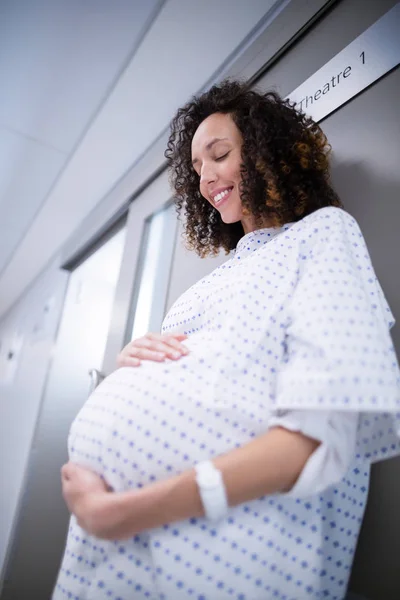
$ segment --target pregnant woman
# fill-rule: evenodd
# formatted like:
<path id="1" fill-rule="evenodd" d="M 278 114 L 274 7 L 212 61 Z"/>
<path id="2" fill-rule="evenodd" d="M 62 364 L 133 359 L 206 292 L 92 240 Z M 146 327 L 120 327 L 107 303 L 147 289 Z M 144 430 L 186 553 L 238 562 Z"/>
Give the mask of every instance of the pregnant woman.
<path id="1" fill-rule="evenodd" d="M 151 334 L 128 345 L 120 355 L 120 367 L 95 390 L 73 422 L 69 439 L 69 463 L 62 470 L 64 495 L 72 515 L 64 557 L 52 599 L 107 600 L 187 600 L 280 600 L 321 599 L 340 600 L 344 598 L 367 498 L 370 463 L 399 453 L 399 370 L 389 331 L 394 321 L 372 267 L 358 223 L 344 210 L 329 182 L 328 144 L 319 126 L 274 93 L 255 92 L 242 83 L 227 81 L 189 102 L 175 115 L 167 152 L 177 206 L 184 215 L 188 244 L 201 255 L 234 250 L 228 261 L 192 287 L 178 299 L 165 318 L 161 335 Z"/>

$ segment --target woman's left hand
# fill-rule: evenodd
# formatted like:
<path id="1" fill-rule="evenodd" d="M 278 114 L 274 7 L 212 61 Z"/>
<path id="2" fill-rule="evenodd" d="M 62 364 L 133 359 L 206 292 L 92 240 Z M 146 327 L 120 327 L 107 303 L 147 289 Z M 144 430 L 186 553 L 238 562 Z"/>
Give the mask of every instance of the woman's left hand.
<path id="1" fill-rule="evenodd" d="M 92 471 L 70 462 L 62 467 L 61 473 L 63 497 L 71 513 L 75 515 L 79 526 L 90 534 L 103 539 L 115 539 L 115 535 L 119 530 L 119 517 L 114 505 L 115 496 L 101 477 Z"/>

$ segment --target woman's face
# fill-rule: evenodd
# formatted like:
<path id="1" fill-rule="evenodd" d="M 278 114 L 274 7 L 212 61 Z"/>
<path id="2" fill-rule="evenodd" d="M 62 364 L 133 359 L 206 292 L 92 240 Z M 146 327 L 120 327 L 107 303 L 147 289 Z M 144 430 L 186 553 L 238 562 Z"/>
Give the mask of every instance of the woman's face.
<path id="1" fill-rule="evenodd" d="M 240 131 L 229 114 L 215 113 L 205 119 L 199 126 L 194 135 L 192 142 L 192 159 L 193 167 L 200 177 L 200 194 L 219 212 L 224 223 L 234 223 L 241 220 L 245 234 L 254 229 L 254 219 L 250 216 L 243 215 L 242 204 L 240 197 L 241 172 L 240 174 L 242 138 Z"/>

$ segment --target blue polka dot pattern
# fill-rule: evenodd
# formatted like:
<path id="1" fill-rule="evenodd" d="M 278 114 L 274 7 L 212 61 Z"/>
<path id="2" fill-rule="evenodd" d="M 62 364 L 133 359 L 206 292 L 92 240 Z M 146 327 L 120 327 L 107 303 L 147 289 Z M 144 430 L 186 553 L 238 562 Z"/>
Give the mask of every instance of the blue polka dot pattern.
<path id="1" fill-rule="evenodd" d="M 215 526 L 204 519 L 194 519 L 152 530 L 123 542 L 101 542 L 83 532 L 72 517 L 65 553 L 53 599 L 76 598 L 83 600 L 123 599 L 206 600 L 296 600 L 300 598 L 338 600 L 344 597 L 367 497 L 370 462 L 400 452 L 396 431 L 400 423 L 399 371 L 389 332 L 393 319 L 371 265 L 366 247 L 356 222 L 346 212 L 332 207 L 321 209 L 297 223 L 280 228 L 259 230 L 242 237 L 233 257 L 186 292 L 171 309 L 164 322 L 163 331 L 185 332 L 190 353 L 178 361 L 145 362 L 137 369 L 118 369 L 95 390 L 74 421 L 69 438 L 69 459 L 100 472 L 115 490 L 141 487 L 192 467 L 196 462 L 224 453 L 265 432 L 275 415 L 296 409 L 360 412 L 356 454 L 341 482 L 307 498 L 278 495 L 259 499 L 230 510 L 227 518 Z"/>

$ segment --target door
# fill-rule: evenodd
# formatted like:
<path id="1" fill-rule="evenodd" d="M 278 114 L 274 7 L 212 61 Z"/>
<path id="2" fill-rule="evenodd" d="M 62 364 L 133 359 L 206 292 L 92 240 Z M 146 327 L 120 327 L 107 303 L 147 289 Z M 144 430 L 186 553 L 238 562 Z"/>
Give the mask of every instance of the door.
<path id="1" fill-rule="evenodd" d="M 70 424 L 88 396 L 91 386 L 96 385 L 96 376 L 101 373 L 112 311 L 114 306 L 114 296 L 119 274 L 125 239 L 124 226 L 106 240 L 102 245 L 71 272 L 54 354 L 48 377 L 30 456 L 22 500 L 19 509 L 1 596 L 2 600 L 20 600 L 31 598 L 50 599 L 62 555 L 69 516 L 61 495 L 60 468 L 67 458 L 67 438 Z"/>

